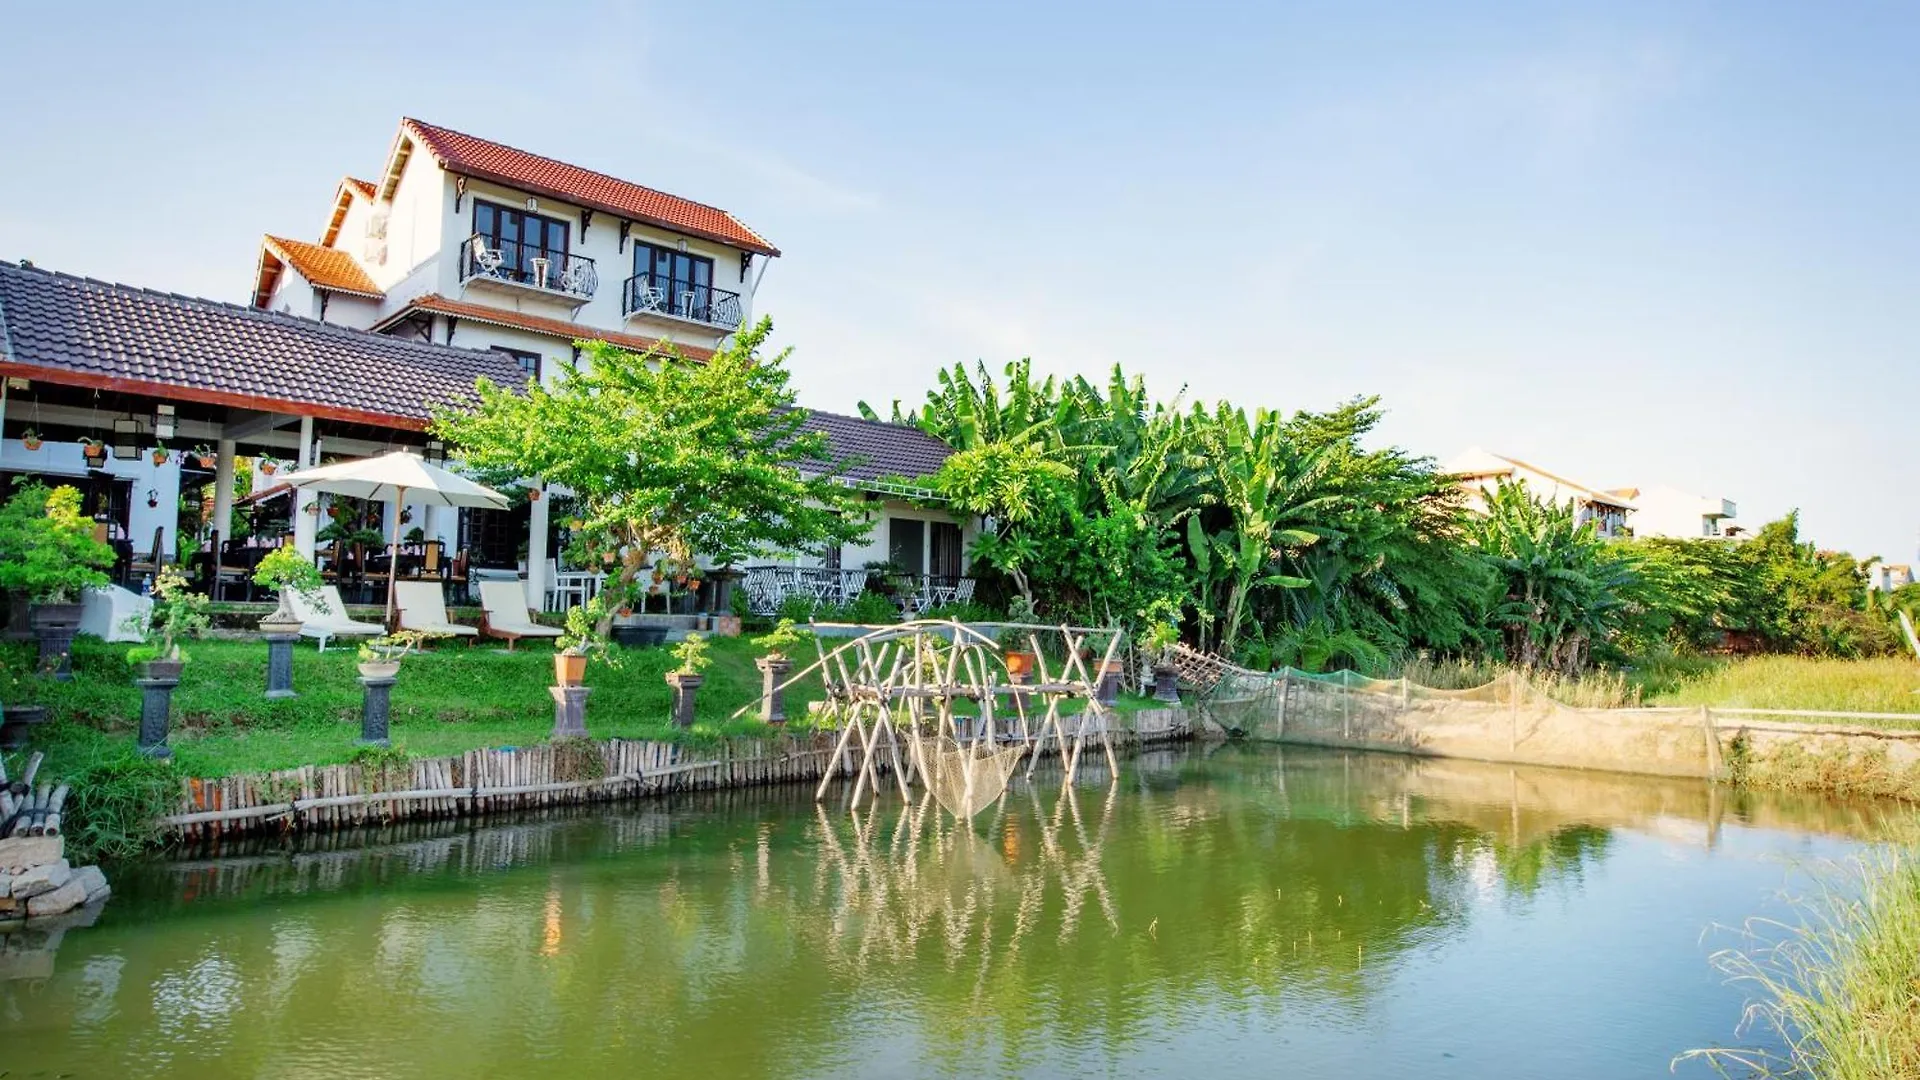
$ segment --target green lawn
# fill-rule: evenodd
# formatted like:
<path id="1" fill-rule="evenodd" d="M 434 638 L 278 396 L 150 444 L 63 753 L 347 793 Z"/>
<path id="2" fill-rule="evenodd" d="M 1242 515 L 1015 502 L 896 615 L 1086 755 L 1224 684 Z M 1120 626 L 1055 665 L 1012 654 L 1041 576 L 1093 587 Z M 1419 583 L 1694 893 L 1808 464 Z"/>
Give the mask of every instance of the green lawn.
<path id="1" fill-rule="evenodd" d="M 1784 656 L 1742 658 L 1715 664 L 1676 680 L 1661 679 L 1663 685 L 1648 694 L 1646 704 L 1915 714 L 1914 725 L 1920 725 L 1920 664 L 1906 656 L 1857 661 Z M 1902 721 L 1888 721 L 1899 726 L 1910 726 Z"/>
<path id="2" fill-rule="evenodd" d="M 263 697 L 266 648 L 258 639 L 194 641 L 175 699 L 170 745 L 181 772 L 209 777 L 346 761 L 357 751 L 361 697 L 353 647 L 334 648 L 321 655 L 309 641 L 294 647 L 295 700 L 269 701 Z M 440 643 L 430 652 L 406 658 L 392 694 L 391 734 L 394 745 L 414 757 L 451 755 L 475 748 L 534 744 L 545 740 L 552 726 L 552 649 L 533 644 L 511 653 L 492 643 L 472 646 Z M 700 741 L 725 735 L 752 736 L 771 732 L 753 716 L 729 721 L 731 712 L 758 699 L 762 677 L 752 663 L 761 653 L 747 638 L 714 638 L 694 730 L 682 733 L 668 722 L 671 692 L 662 678 L 676 663 L 667 648 L 619 650 L 620 666 L 590 663 L 586 681 L 593 689 L 586 722 L 592 736 Z M 75 681 L 60 683 L 30 675 L 35 654 L 32 643 L 0 643 L 0 703 L 48 705 L 51 721 L 35 735 L 35 746 L 48 752 L 48 775 L 79 773 L 92 761 L 125 755 L 134 741 L 140 696 L 124 658 L 128 647 L 82 638 L 75 643 Z M 807 703 L 823 696 L 819 681 L 810 678 L 788 692 L 789 716 L 803 717 Z M 1145 699 L 1122 699 L 1123 712 L 1147 706 Z"/>

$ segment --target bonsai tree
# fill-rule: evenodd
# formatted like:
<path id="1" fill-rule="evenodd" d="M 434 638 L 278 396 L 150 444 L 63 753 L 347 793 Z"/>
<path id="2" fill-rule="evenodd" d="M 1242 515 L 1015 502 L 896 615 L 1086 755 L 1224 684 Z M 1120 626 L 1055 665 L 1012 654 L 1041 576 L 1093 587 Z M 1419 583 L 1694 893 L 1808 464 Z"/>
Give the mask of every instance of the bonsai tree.
<path id="1" fill-rule="evenodd" d="M 673 674 L 685 676 L 698 676 L 712 664 L 712 658 L 707 655 L 710 648 L 710 643 L 705 636 L 697 632 L 690 632 L 682 643 L 671 651 L 680 664 Z"/>
<path id="2" fill-rule="evenodd" d="M 1171 648 L 1179 642 L 1180 636 L 1177 620 L 1178 609 L 1170 600 L 1162 599 L 1156 601 L 1141 614 L 1143 626 L 1139 639 L 1141 646 L 1148 654 L 1153 664 L 1157 667 L 1167 663 Z"/>
<path id="3" fill-rule="evenodd" d="M 783 353 L 769 358 L 756 355 L 772 330 L 764 318 L 702 364 L 686 363 L 667 345 L 641 355 L 601 342 L 582 343 L 582 364 L 552 385 L 503 388 L 481 380 L 473 407 L 438 411 L 433 431 L 454 446 L 478 480 L 499 483 L 531 477 L 570 489 L 580 527 L 576 541 L 590 565 L 608 565 L 622 584 L 631 584 L 661 555 L 689 567 L 696 551 L 723 565 L 756 553 L 801 551 L 860 541 L 870 528 L 859 495 L 838 480 L 845 463 L 834 461 L 826 435 L 807 429 L 808 413 L 797 407 Z"/>
<path id="4" fill-rule="evenodd" d="M 258 564 L 252 578 L 254 584 L 277 589 L 279 600 L 276 610 L 263 620 L 262 624 L 290 624 L 302 621 L 291 605 L 291 595 L 296 592 L 317 604 L 320 600 L 323 580 L 318 570 L 310 560 L 295 548 L 282 546 L 271 552 Z"/>
<path id="5" fill-rule="evenodd" d="M 190 658 L 180 644 L 182 640 L 196 635 L 210 625 L 208 598 L 191 590 L 189 583 L 176 566 L 165 566 L 158 573 L 151 597 L 152 606 L 144 628 L 145 644 L 129 650 L 127 657 L 129 663 L 145 665 L 158 664 L 182 664 Z M 138 616 L 128 622 L 137 627 Z"/>
<path id="6" fill-rule="evenodd" d="M 424 650 L 426 643 L 432 640 L 449 636 L 439 632 L 405 629 L 393 631 L 385 635 L 373 638 L 361 645 L 358 650 L 358 657 L 362 665 L 397 665 L 402 658 L 410 653 Z"/>
<path id="7" fill-rule="evenodd" d="M 76 605 L 84 588 L 106 584 L 109 579 L 105 571 L 115 560 L 113 549 L 93 536 L 93 522 L 81 513 L 79 491 L 67 485 L 50 490 L 36 484 L 21 488 L 0 511 L 0 587 L 25 594 L 34 603 L 44 605 Z"/>
<path id="8" fill-rule="evenodd" d="M 582 682 L 588 658 L 598 657 L 612 667 L 619 666 L 620 659 L 613 649 L 604 627 L 611 602 L 606 593 L 596 595 L 589 603 L 570 608 L 565 615 L 565 633 L 556 639 L 555 670 L 557 685 L 576 686 Z"/>
<path id="9" fill-rule="evenodd" d="M 799 629 L 793 619 L 783 618 L 776 625 L 773 630 L 754 639 L 754 643 L 765 651 L 765 659 L 772 661 L 786 661 L 790 659 L 789 652 L 809 642 L 813 636 L 811 632 Z"/>

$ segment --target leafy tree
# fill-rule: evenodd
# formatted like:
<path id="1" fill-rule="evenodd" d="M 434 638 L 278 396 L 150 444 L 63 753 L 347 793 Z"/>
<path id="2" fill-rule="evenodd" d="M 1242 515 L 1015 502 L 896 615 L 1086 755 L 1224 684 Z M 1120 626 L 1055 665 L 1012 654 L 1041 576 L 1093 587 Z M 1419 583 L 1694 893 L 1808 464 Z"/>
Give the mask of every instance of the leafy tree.
<path id="1" fill-rule="evenodd" d="M 112 566 L 115 557 L 111 547 L 93 536 L 94 523 L 82 513 L 80 492 L 67 485 L 50 490 L 36 483 L 19 488 L 0 511 L 0 588 L 24 593 L 37 603 L 60 604 L 78 602 L 82 589 L 108 583 L 106 569 Z"/>
<path id="2" fill-rule="evenodd" d="M 772 329 L 765 318 L 703 364 L 682 361 L 669 346 L 641 355 L 601 342 L 583 342 L 583 364 L 552 387 L 506 389 L 481 381 L 475 406 L 437 413 L 433 427 L 477 474 L 490 479 L 537 477 L 571 491 L 590 555 L 618 554 L 624 593 L 657 552 L 685 566 L 695 553 L 728 563 L 758 551 L 796 552 L 860 540 L 869 529 L 858 497 L 836 479 L 826 436 L 805 430 L 806 413 L 796 407 L 784 351 L 770 359 L 756 355 Z"/>
<path id="3" fill-rule="evenodd" d="M 1507 659 L 1523 667 L 1540 669 L 1576 676 L 1587 666 L 1596 643 L 1605 642 L 1627 617 L 1625 593 L 1637 584 L 1631 557 L 1578 520 L 1571 503 L 1534 497 L 1523 484 L 1504 484 L 1488 494 L 1485 514 L 1472 518 L 1467 533 L 1501 579 L 1505 592 L 1495 611 L 1495 620 L 1504 632 Z"/>

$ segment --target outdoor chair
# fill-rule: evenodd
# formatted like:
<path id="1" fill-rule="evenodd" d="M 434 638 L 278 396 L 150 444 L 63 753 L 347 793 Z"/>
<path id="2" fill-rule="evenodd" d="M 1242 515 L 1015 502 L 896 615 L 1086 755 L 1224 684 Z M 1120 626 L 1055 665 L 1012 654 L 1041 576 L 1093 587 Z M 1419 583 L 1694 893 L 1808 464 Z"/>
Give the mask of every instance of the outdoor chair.
<path id="1" fill-rule="evenodd" d="M 301 620 L 300 636 L 317 639 L 319 651 L 324 652 L 330 639 L 336 636 L 376 636 L 384 633 L 385 629 L 381 624 L 354 620 L 348 614 L 337 587 L 329 584 L 321 589 L 317 601 L 295 589 L 289 599 L 292 608 Z"/>
<path id="2" fill-rule="evenodd" d="M 661 311 L 665 302 L 664 291 L 650 284 L 636 282 L 632 302 L 632 312 L 654 312 Z"/>
<path id="3" fill-rule="evenodd" d="M 149 552 L 134 556 L 130 562 L 128 570 L 130 576 L 152 575 L 156 577 L 166 563 L 164 545 L 164 527 L 156 527 L 154 531 L 153 543 Z"/>
<path id="4" fill-rule="evenodd" d="M 583 261 L 570 259 L 561 278 L 561 286 L 564 291 L 578 295 L 586 295 L 590 293 L 593 283 L 591 266 Z"/>
<path id="5" fill-rule="evenodd" d="M 430 581 L 400 581 L 393 584 L 399 629 L 452 635 L 468 639 L 476 638 L 480 632 L 476 627 L 454 623 L 447 612 L 440 583 Z"/>
<path id="6" fill-rule="evenodd" d="M 556 638 L 562 635 L 562 630 L 535 623 L 531 617 L 524 586 L 521 581 L 483 581 L 480 585 L 483 611 L 482 633 L 508 642 L 508 651 L 512 651 L 520 638 Z"/>
<path id="7" fill-rule="evenodd" d="M 487 276 L 498 276 L 504 261 L 504 252 L 499 249 L 491 249 L 486 244 L 484 238 L 476 236 L 471 241 L 472 261 L 479 272 Z"/>

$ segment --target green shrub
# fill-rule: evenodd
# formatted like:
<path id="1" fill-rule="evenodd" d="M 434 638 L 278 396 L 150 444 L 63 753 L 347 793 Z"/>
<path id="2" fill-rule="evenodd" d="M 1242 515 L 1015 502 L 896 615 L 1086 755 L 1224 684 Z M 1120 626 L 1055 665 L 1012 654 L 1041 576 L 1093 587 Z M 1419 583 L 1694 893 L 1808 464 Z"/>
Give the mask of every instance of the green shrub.
<path id="1" fill-rule="evenodd" d="M 900 622 L 900 613 L 894 602 L 885 596 L 868 590 L 860 594 L 847 608 L 846 621 L 866 625 L 888 625 Z"/>
<path id="2" fill-rule="evenodd" d="M 160 840 L 159 818 L 175 810 L 179 796 L 180 776 L 169 762 L 147 758 L 125 744 L 117 744 L 63 777 L 71 786 L 62 824 L 69 859 L 76 864 L 86 861 L 132 857 Z"/>
<path id="3" fill-rule="evenodd" d="M 813 596 L 805 593 L 794 593 L 783 598 L 777 609 L 776 619 L 798 623 L 808 622 L 815 618 L 821 607 Z"/>
<path id="4" fill-rule="evenodd" d="M 84 588 L 106 584 L 109 579 L 104 570 L 114 564 L 113 549 L 93 536 L 93 523 L 81 513 L 80 493 L 68 485 L 49 490 L 33 483 L 18 490 L 0 511 L 0 588 L 24 593 L 37 603 L 77 603 Z"/>

